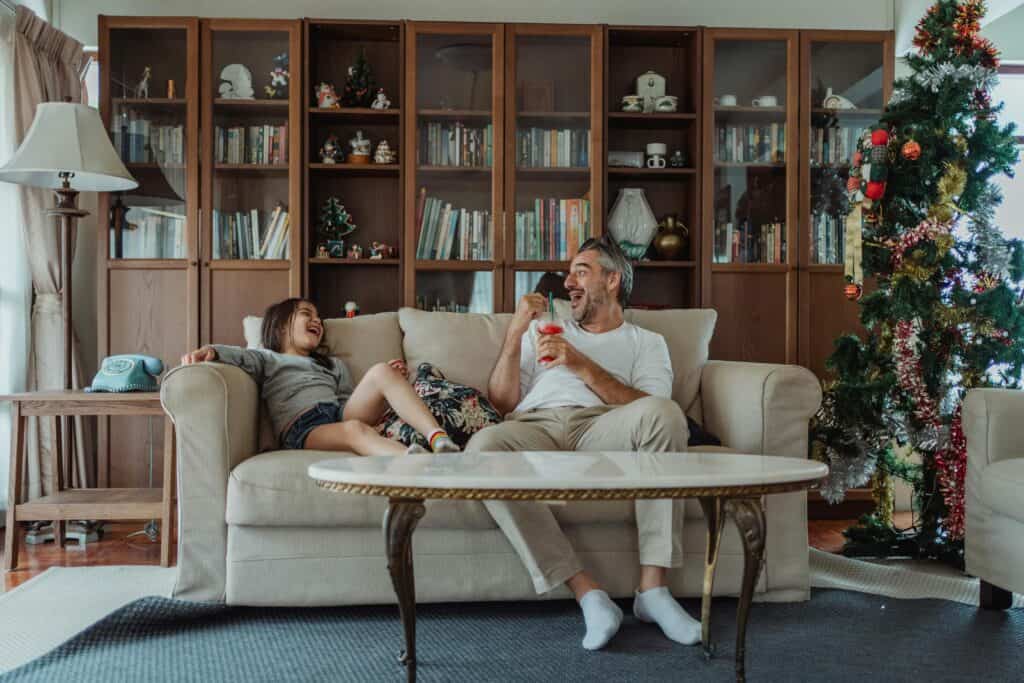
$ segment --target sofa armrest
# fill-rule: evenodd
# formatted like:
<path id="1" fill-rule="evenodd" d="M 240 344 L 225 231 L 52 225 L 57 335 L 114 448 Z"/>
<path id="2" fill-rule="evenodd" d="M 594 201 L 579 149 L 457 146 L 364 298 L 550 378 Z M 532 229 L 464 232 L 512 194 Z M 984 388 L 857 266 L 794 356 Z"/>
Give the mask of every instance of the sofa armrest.
<path id="1" fill-rule="evenodd" d="M 791 365 L 722 361 L 709 361 L 702 369 L 700 392 L 705 428 L 720 438 L 725 446 L 748 453 L 806 458 L 807 452 L 809 419 L 818 411 L 822 398 L 819 380 L 807 368 Z"/>
<path id="2" fill-rule="evenodd" d="M 228 478 L 233 468 L 257 451 L 259 394 L 256 382 L 240 368 L 218 363 L 203 363 L 175 368 L 164 378 L 161 388 L 161 403 L 174 422 L 177 442 L 178 532 L 177 577 L 173 597 L 189 600 L 223 602 L 225 598 L 227 544 L 226 505 Z"/>
<path id="3" fill-rule="evenodd" d="M 983 469 L 987 465 L 1003 460 L 1024 457 L 1024 391 L 1000 389 L 973 389 L 968 392 L 963 402 L 962 415 L 962 424 L 968 451 L 969 468 Z"/>

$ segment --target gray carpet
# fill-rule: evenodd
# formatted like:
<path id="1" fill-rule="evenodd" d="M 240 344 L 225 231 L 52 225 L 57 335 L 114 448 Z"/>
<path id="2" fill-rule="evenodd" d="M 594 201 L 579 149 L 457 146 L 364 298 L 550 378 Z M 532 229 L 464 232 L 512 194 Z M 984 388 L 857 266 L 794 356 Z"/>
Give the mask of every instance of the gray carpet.
<path id="1" fill-rule="evenodd" d="M 395 607 L 276 609 L 206 606 L 158 598 L 145 598 L 124 607 L 42 657 L 0 678 L 3 683 L 30 681 L 240 681 L 403 681 L 405 675 L 396 660 L 401 635 Z M 1020 681 L 1024 672 L 1024 610 L 984 612 L 972 607 L 940 600 L 897 600 L 837 590 L 820 590 L 805 604 L 755 604 L 748 629 L 748 681 L 956 681 L 971 677 L 987 681 Z M 591 653 L 581 649 L 582 623 L 577 607 L 571 602 L 430 605 L 419 608 L 419 681 L 728 681 L 733 680 L 735 600 L 716 600 L 713 616 L 713 636 L 718 646 L 718 657 L 706 663 L 699 648 L 672 644 L 653 626 L 629 618 L 607 650 Z M 692 615 L 698 612 L 697 600 L 683 601 Z"/>

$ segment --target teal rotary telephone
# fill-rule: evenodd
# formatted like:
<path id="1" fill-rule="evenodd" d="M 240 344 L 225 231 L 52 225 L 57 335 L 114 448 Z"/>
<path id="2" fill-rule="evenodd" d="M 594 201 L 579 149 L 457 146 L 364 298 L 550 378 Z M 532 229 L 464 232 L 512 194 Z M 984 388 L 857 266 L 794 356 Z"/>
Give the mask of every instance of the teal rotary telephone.
<path id="1" fill-rule="evenodd" d="M 126 354 L 108 357 L 104 359 L 91 387 L 85 388 L 86 392 L 113 392 L 117 393 L 141 391 L 158 391 L 157 377 L 164 369 L 162 361 L 150 356 L 139 354 Z"/>

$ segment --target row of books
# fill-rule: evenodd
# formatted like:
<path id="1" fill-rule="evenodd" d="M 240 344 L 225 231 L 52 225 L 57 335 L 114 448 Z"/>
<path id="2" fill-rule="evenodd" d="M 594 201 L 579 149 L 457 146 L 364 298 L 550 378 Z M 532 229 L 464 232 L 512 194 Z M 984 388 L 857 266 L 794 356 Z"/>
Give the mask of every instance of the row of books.
<path id="1" fill-rule="evenodd" d="M 492 214 L 488 211 L 455 207 L 450 203 L 434 197 L 427 197 L 425 188 L 421 188 L 416 220 L 420 230 L 415 258 L 425 260 L 486 260 L 491 258 L 494 226 Z"/>
<path id="2" fill-rule="evenodd" d="M 435 298 L 434 302 L 428 304 L 426 298 L 422 296 L 416 296 L 416 308 L 420 310 L 435 312 L 464 313 L 472 312 L 470 306 L 459 303 L 453 300 L 442 302 L 439 298 Z M 490 311 L 480 311 L 484 313 Z"/>
<path id="3" fill-rule="evenodd" d="M 590 129 L 544 129 L 532 127 L 517 130 L 517 166 L 525 168 L 580 168 L 589 166 Z"/>
<path id="4" fill-rule="evenodd" d="M 780 163 L 785 161 L 786 124 L 772 123 L 760 126 L 742 125 L 716 126 L 715 160 L 721 162 L 750 163 Z"/>
<path id="5" fill-rule="evenodd" d="M 124 163 L 185 164 L 185 134 L 183 125 L 166 125 L 153 123 L 147 119 L 131 118 L 122 121 L 112 132 L 114 148 L 118 151 Z"/>
<path id="6" fill-rule="evenodd" d="M 844 260 L 845 217 L 822 213 L 812 215 L 812 234 L 814 238 L 813 255 L 813 262 L 821 264 L 842 264 Z"/>
<path id="7" fill-rule="evenodd" d="M 578 248 L 590 235 L 590 201 L 583 199 L 535 199 L 533 210 L 516 212 L 515 219 L 516 259 L 521 260 L 570 260 L 576 255 Z"/>
<path id="8" fill-rule="evenodd" d="M 493 127 L 490 123 L 484 127 L 469 127 L 460 122 L 429 122 L 419 127 L 419 164 L 431 166 L 488 167 L 493 166 Z"/>
<path id="9" fill-rule="evenodd" d="M 185 257 L 185 241 L 186 237 L 185 216 L 155 208 L 135 209 L 130 211 L 127 217 L 127 229 L 123 230 L 121 237 L 122 243 L 121 258 L 132 259 L 179 259 Z M 116 259 L 116 231 L 112 228 L 110 232 L 110 256 Z"/>
<path id="10" fill-rule="evenodd" d="M 226 212 L 213 209 L 213 259 L 289 259 L 289 243 L 290 221 L 288 210 L 280 204 L 267 216 L 255 208 L 248 211 Z"/>
<path id="11" fill-rule="evenodd" d="M 215 127 L 214 158 L 215 163 L 240 164 L 284 164 L 288 162 L 287 147 L 287 125 L 275 125 L 266 124 L 251 126 Z"/>
<path id="12" fill-rule="evenodd" d="M 839 127 L 817 127 L 813 129 L 811 137 L 810 158 L 812 165 L 845 165 L 849 163 L 857 147 L 858 138 L 863 131 L 863 127 L 837 126 Z"/>
<path id="13" fill-rule="evenodd" d="M 732 222 L 716 223 L 714 231 L 714 263 L 783 263 L 786 252 L 785 223 L 777 222 L 754 225 L 751 221 L 745 220 L 736 224 Z"/>

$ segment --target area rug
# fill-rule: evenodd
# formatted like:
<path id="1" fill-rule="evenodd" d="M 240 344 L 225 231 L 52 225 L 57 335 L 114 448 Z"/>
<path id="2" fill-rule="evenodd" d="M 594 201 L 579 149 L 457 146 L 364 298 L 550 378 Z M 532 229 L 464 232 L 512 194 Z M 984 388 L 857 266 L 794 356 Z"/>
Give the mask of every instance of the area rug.
<path id="1" fill-rule="evenodd" d="M 402 639 L 395 606 L 332 608 L 248 608 L 201 605 L 160 598 L 146 598 L 123 607 L 48 654 L 0 678 L 1 682 L 104 681 L 396 681 L 405 679 L 396 657 Z M 749 681 L 827 680 L 832 681 L 952 681 L 971 675 L 990 681 L 1019 680 L 1024 663 L 1024 611 L 990 612 L 944 600 L 896 600 L 841 590 L 816 590 L 810 602 L 754 605 L 748 632 L 747 667 Z M 578 609 L 572 602 L 425 605 L 419 609 L 419 681 L 733 681 L 735 600 L 719 599 L 713 610 L 713 635 L 718 647 L 717 657 L 706 662 L 699 648 L 672 644 L 653 626 L 628 618 L 619 634 L 604 651 L 588 652 L 580 647 L 582 624 Z M 696 614 L 697 600 L 685 600 L 686 609 Z"/>
<path id="2" fill-rule="evenodd" d="M 0 672 L 8 671 L 48 652 L 82 630 L 127 604 L 146 596 L 170 596 L 176 569 L 151 566 L 98 566 L 94 567 L 54 567 L 9 591 L 0 594 Z"/>

